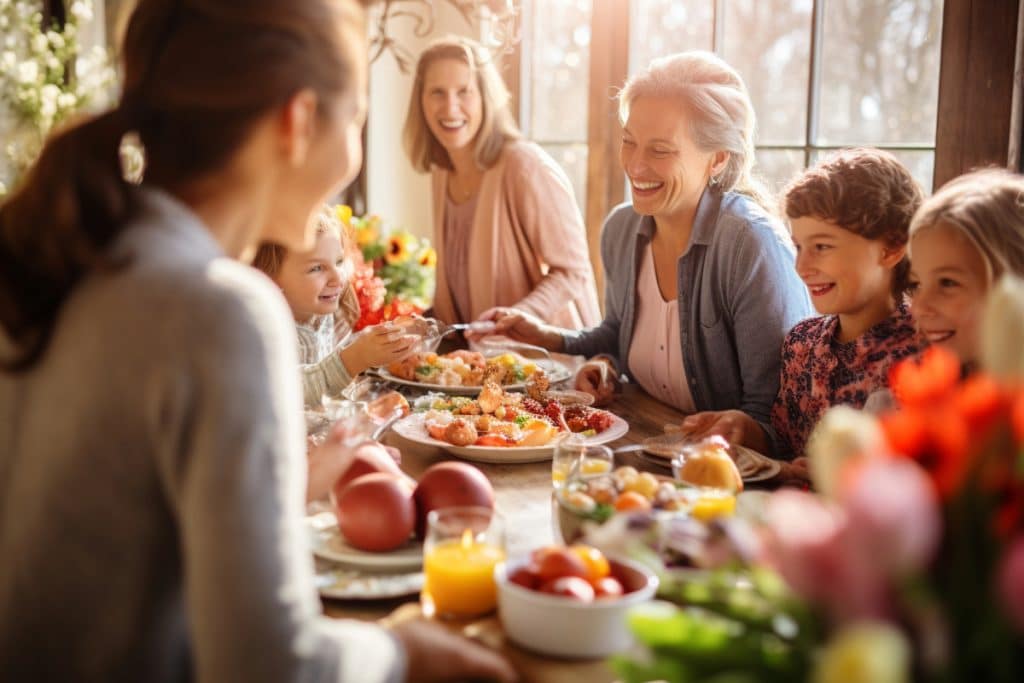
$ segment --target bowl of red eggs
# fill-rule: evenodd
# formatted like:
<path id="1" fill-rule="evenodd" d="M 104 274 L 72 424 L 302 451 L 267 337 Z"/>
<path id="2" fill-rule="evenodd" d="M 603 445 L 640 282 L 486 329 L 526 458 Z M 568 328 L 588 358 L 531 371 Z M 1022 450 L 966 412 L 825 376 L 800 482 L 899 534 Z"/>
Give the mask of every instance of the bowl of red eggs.
<path id="1" fill-rule="evenodd" d="M 651 599 L 658 587 L 658 579 L 649 569 L 633 561 L 608 557 L 595 548 L 583 545 L 553 546 L 539 548 L 526 557 L 510 560 L 495 568 L 499 617 L 506 635 L 519 646 L 545 655 L 568 658 L 600 658 L 627 649 L 633 642 L 625 614 L 631 607 Z"/>

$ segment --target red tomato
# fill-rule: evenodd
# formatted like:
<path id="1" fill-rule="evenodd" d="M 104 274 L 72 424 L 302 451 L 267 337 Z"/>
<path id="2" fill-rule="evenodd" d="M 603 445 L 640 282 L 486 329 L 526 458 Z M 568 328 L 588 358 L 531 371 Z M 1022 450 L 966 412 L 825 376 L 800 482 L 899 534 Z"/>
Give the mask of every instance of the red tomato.
<path id="1" fill-rule="evenodd" d="M 624 595 L 624 589 L 619 580 L 611 576 L 606 576 L 593 583 L 595 593 L 597 598 L 606 597 L 618 597 Z"/>
<path id="2" fill-rule="evenodd" d="M 525 565 L 517 568 L 508 576 L 508 580 L 511 582 L 532 590 L 536 590 L 539 586 L 541 581 L 539 576 L 536 571 L 536 568 L 531 565 Z"/>
<path id="3" fill-rule="evenodd" d="M 400 547 L 408 540 L 413 530 L 416 518 L 412 485 L 393 474 L 373 473 L 361 476 L 348 485 L 337 498 L 336 512 L 340 530 L 345 539 L 354 547 L 373 552 L 384 552 Z"/>
<path id="4" fill-rule="evenodd" d="M 565 576 L 545 583 L 540 588 L 541 592 L 568 597 L 583 602 L 592 602 L 595 597 L 595 592 L 593 587 L 584 579 L 577 576 Z"/>
<path id="5" fill-rule="evenodd" d="M 542 551 L 535 560 L 537 567 L 537 572 L 543 581 L 547 582 L 561 577 L 574 576 L 586 580 L 589 574 L 587 566 L 576 554 L 567 548 L 559 547 L 550 547 Z"/>

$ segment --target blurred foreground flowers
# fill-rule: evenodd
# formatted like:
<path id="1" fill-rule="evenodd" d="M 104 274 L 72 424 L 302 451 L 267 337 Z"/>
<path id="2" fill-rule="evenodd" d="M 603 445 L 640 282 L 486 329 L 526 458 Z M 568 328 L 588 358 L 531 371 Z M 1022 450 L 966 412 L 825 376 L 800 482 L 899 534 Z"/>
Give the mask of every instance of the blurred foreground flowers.
<path id="1" fill-rule="evenodd" d="M 360 303 L 361 315 L 355 330 L 395 318 L 424 312 L 431 304 L 435 283 L 436 253 L 427 240 L 402 230 L 385 232 L 383 221 L 380 216 L 373 214 L 355 218 L 350 207 L 340 204 L 335 210 L 348 235 L 348 242 L 352 247 L 349 255 L 354 261 L 354 286 Z"/>

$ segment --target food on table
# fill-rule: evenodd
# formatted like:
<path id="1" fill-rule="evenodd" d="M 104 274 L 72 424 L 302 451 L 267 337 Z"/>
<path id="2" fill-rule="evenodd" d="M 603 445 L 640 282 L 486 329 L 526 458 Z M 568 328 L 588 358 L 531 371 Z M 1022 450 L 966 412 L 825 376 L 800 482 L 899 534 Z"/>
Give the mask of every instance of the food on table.
<path id="1" fill-rule="evenodd" d="M 703 522 L 715 517 L 731 515 L 735 509 L 735 497 L 732 489 L 716 488 L 691 485 L 687 482 L 674 482 L 646 472 L 641 473 L 631 466 L 622 466 L 605 475 L 585 476 L 570 480 L 567 485 L 556 493 L 562 506 L 582 517 L 603 523 L 616 512 L 645 512 L 654 510 L 677 511 L 686 511 Z"/>
<path id="2" fill-rule="evenodd" d="M 426 519 L 429 512 L 433 510 L 451 507 L 474 506 L 494 509 L 494 493 L 492 485 L 484 474 L 477 468 L 466 463 L 448 461 L 436 464 L 427 469 L 420 478 L 414 493 L 416 512 L 415 530 L 418 538 L 423 538 L 426 527 Z"/>
<path id="3" fill-rule="evenodd" d="M 402 394 L 396 391 L 389 391 L 370 401 L 367 405 L 367 412 L 376 420 L 386 420 L 397 412 L 404 416 L 408 415 L 411 411 L 408 401 Z"/>
<path id="4" fill-rule="evenodd" d="M 527 563 L 515 569 L 509 576 L 509 581 L 529 589 L 560 596 L 583 602 L 591 602 L 597 599 L 619 597 L 625 593 L 622 580 L 613 575 L 612 566 L 602 552 L 596 548 L 585 545 L 562 546 L 550 545 L 533 550 Z"/>
<path id="5" fill-rule="evenodd" d="M 396 549 L 407 542 L 413 530 L 416 519 L 416 507 L 414 502 L 412 485 L 402 477 L 379 472 L 362 475 L 348 484 L 336 498 L 336 510 L 340 532 L 347 542 L 358 549 L 374 552 L 384 552 Z"/>
<path id="6" fill-rule="evenodd" d="M 610 412 L 580 404 L 565 404 L 547 395 L 544 371 L 536 371 L 527 386 L 528 396 L 517 393 L 507 392 L 495 382 L 488 380 L 476 399 L 465 397 L 446 397 L 433 400 L 424 416 L 424 426 L 431 437 L 458 446 L 517 447 L 533 447 L 546 445 L 561 432 L 573 432 L 588 436 L 601 433 L 612 425 L 614 418 Z"/>
<path id="7" fill-rule="evenodd" d="M 479 386 L 489 379 L 500 385 L 514 384 L 526 381 L 539 370 L 535 363 L 514 352 L 507 352 L 488 358 L 476 351 L 457 350 L 446 354 L 418 353 L 391 364 L 387 368 L 389 373 L 404 380 L 448 386 Z"/>
<path id="8" fill-rule="evenodd" d="M 729 451 L 729 444 L 723 437 L 712 436 L 684 449 L 680 456 L 681 463 L 674 467 L 678 478 L 693 485 L 723 489 L 734 492 L 743 491 L 743 480 Z"/>

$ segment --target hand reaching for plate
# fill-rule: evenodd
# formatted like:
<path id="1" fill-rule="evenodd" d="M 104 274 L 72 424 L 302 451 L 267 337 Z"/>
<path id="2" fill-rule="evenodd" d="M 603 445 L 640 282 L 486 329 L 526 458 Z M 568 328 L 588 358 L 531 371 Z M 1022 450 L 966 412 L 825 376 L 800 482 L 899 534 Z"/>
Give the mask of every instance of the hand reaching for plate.
<path id="1" fill-rule="evenodd" d="M 420 339 L 416 334 L 407 334 L 402 327 L 380 323 L 355 334 L 349 343 L 338 352 L 345 367 L 353 377 L 371 367 L 382 367 L 408 356 Z"/>
<path id="2" fill-rule="evenodd" d="M 695 439 L 700 439 L 714 435 L 720 435 L 731 443 L 742 445 L 762 453 L 767 453 L 771 450 L 764 430 L 751 416 L 739 410 L 726 410 L 724 411 L 706 411 L 688 416 L 682 422 L 682 432 Z"/>
<path id="3" fill-rule="evenodd" d="M 599 406 L 606 405 L 611 402 L 618 387 L 617 373 L 607 359 L 597 358 L 588 361 L 581 365 L 576 375 L 575 388 L 594 397 L 594 405 Z"/>
<path id="4" fill-rule="evenodd" d="M 518 309 L 506 307 L 496 307 L 488 310 L 480 315 L 477 322 L 492 321 L 494 325 L 492 330 L 486 333 L 475 330 L 471 327 L 464 334 L 472 342 L 491 335 L 502 335 L 514 340 L 558 352 L 563 350 L 563 339 L 560 329 L 544 322 L 536 316 Z"/>

